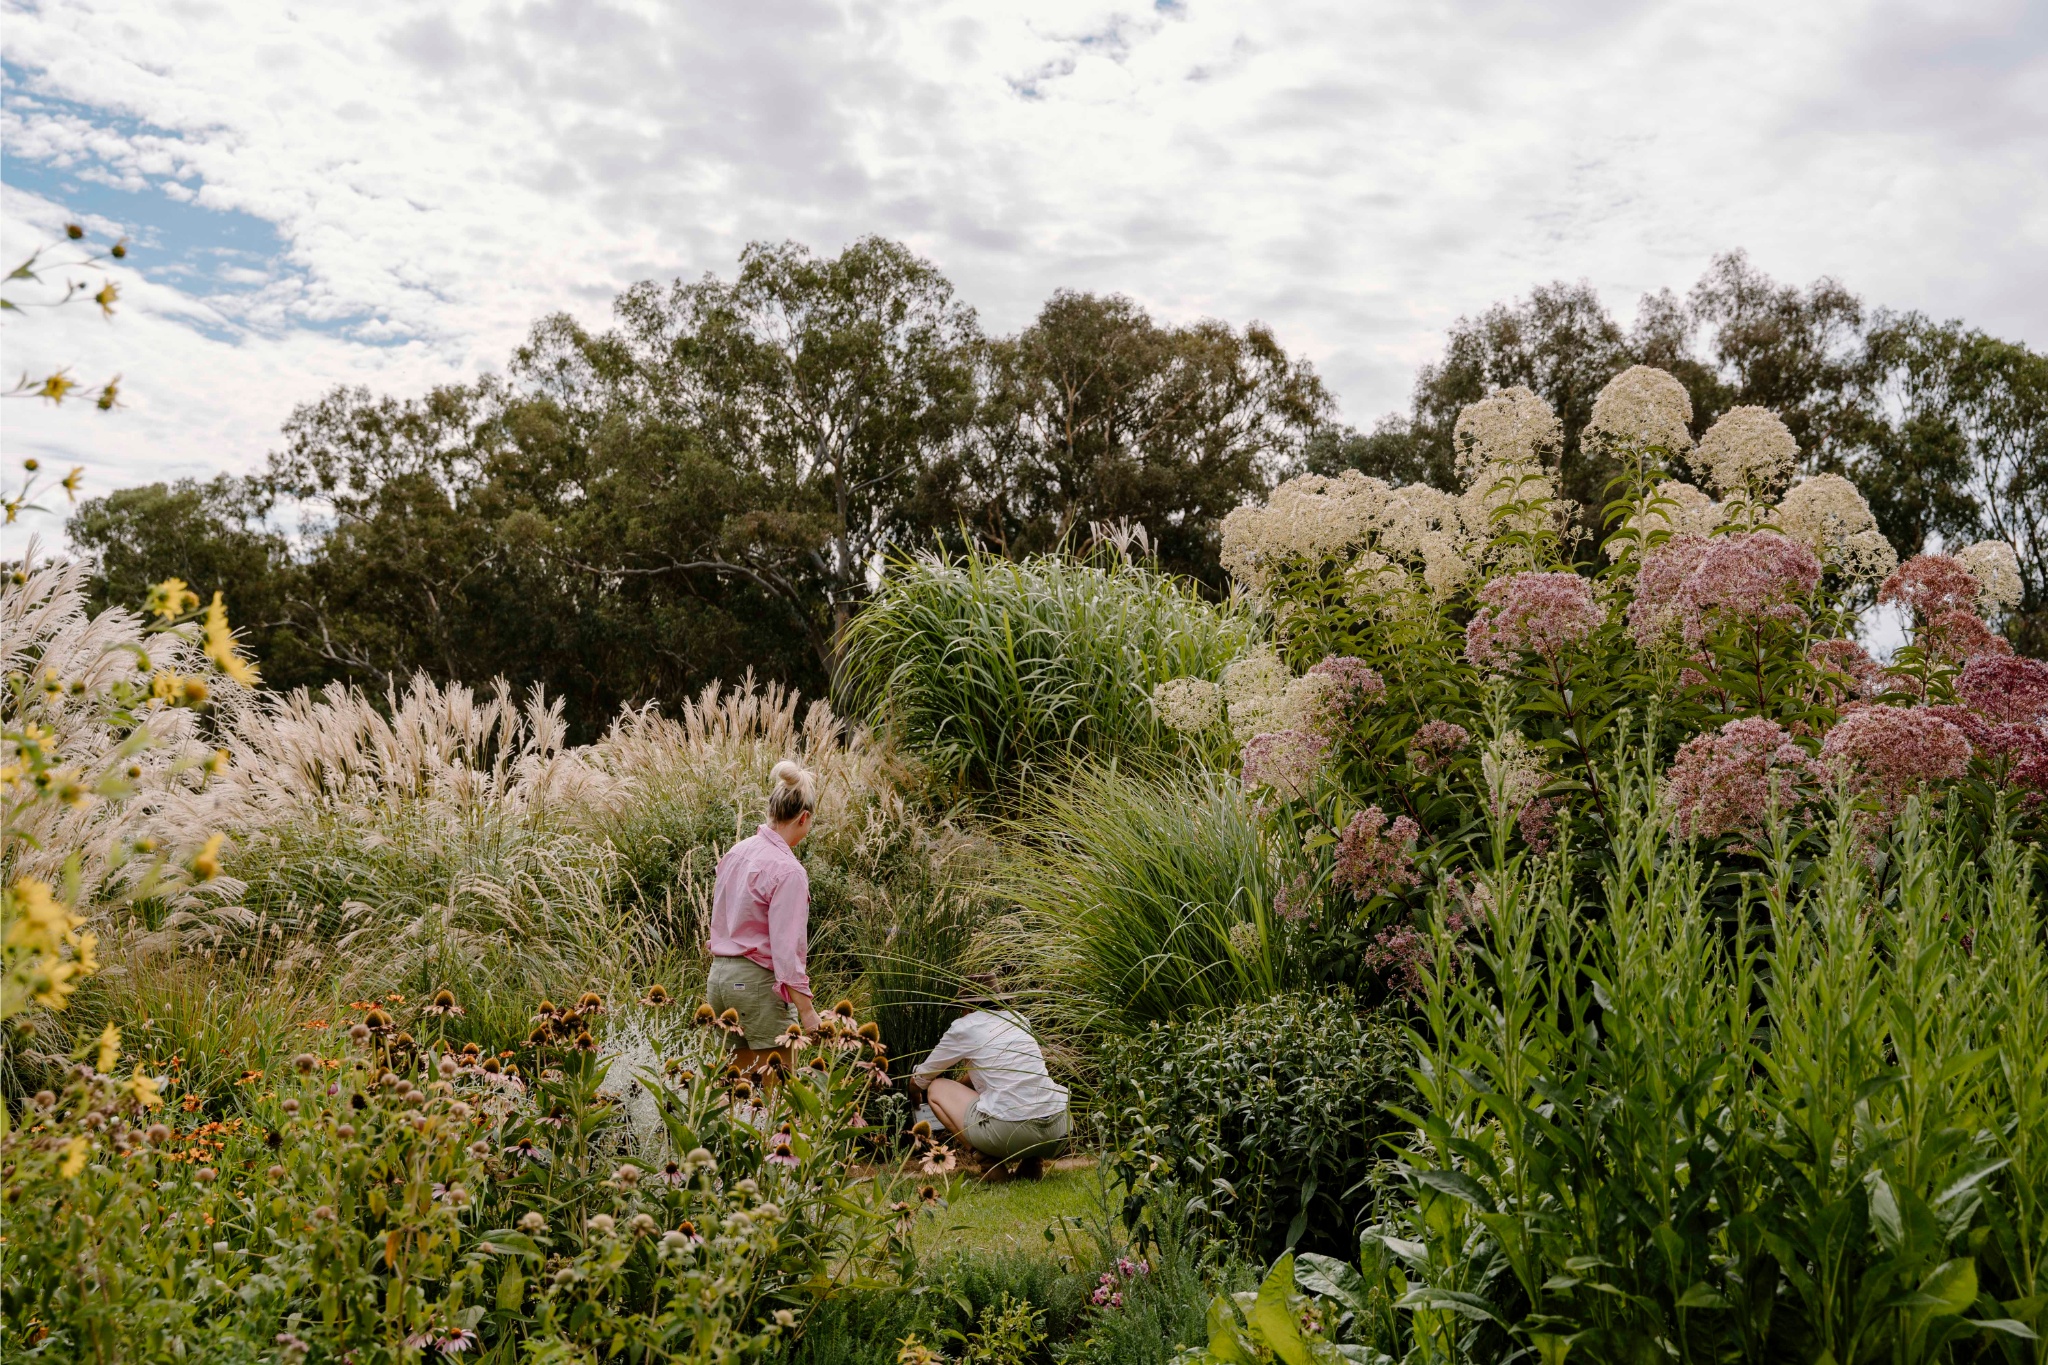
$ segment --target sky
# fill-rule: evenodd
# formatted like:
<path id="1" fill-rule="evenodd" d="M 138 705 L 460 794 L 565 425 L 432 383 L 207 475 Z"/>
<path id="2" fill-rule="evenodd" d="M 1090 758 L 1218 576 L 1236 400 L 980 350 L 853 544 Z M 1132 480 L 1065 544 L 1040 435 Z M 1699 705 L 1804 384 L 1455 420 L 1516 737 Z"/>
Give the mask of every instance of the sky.
<path id="1" fill-rule="evenodd" d="M 730 272 L 748 240 L 793 238 L 826 253 L 870 232 L 895 237 L 935 262 L 993 332 L 1020 328 L 1055 288 L 1125 292 L 1167 319 L 1261 320 L 1320 370 L 1352 423 L 1398 408 L 1452 322 L 1551 279 L 1589 280 L 1625 321 L 1644 291 L 1688 288 L 1716 253 L 1739 248 L 1781 281 L 1835 277 L 1873 302 L 1960 318 L 2006 338 L 2048 345 L 2048 5 L 2026 0 L 1724 0 L 1720 3 L 1185 0 L 1136 3 L 917 0 L 426 3 L 421 0 L 0 0 L 0 240 L 13 265 L 74 220 L 133 247 L 124 266 L 57 275 L 122 286 L 118 311 L 25 309 L 0 324 L 0 370 L 122 381 L 115 412 L 11 398 L 0 409 L 5 454 L 85 467 L 85 492 L 261 466 L 291 408 L 344 383 L 405 395 L 500 368 L 536 317 L 563 310 L 601 326 L 617 290 L 636 280 Z"/>

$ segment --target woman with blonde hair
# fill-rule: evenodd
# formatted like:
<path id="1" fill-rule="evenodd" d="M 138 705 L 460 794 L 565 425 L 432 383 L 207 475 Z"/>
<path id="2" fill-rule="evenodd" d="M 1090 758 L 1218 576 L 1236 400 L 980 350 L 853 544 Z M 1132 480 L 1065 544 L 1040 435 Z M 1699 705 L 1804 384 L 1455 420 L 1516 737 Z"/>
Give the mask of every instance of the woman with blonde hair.
<path id="1" fill-rule="evenodd" d="M 717 1015 L 736 1014 L 740 1027 L 739 1066 L 746 1071 L 772 1052 L 787 1066 L 791 1057 L 775 1043 L 793 1024 L 812 1032 L 819 1028 L 807 968 L 809 890 L 807 870 L 792 852 L 811 830 L 817 796 L 817 775 L 786 759 L 773 768 L 765 822 L 724 854 L 716 868 L 708 946 L 713 958 L 708 980 L 708 1003 Z"/>

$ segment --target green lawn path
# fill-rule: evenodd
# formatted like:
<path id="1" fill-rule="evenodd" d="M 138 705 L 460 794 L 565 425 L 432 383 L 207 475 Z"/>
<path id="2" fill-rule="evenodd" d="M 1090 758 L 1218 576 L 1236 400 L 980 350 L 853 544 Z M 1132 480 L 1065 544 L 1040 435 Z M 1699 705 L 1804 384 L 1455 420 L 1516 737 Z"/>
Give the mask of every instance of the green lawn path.
<path id="1" fill-rule="evenodd" d="M 1066 1217 L 1094 1221 L 1101 1216 L 1103 1189 L 1097 1170 L 1091 1165 L 1080 1169 L 1048 1170 L 1042 1180 L 986 1183 L 971 1175 L 955 1175 L 945 1190 L 946 1207 L 922 1218 L 914 1239 L 920 1256 L 953 1251 L 993 1252 L 1023 1250 L 1049 1255 L 1066 1251 L 1067 1241 L 1055 1227 L 1057 1241 L 1048 1243 L 1044 1231 Z"/>

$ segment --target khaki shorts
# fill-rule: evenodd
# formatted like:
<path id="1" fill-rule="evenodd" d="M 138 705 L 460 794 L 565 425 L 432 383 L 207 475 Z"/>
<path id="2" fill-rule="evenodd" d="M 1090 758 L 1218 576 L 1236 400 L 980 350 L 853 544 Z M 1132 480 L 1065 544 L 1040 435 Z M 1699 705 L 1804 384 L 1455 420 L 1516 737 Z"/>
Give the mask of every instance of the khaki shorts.
<path id="1" fill-rule="evenodd" d="M 989 1117 L 980 1112 L 980 1100 L 978 1095 L 965 1112 L 963 1137 L 978 1152 L 997 1161 L 1053 1155 L 1070 1132 L 1069 1113 L 1064 1109 L 1052 1116 L 1029 1120 L 1006 1120 Z"/>
<path id="2" fill-rule="evenodd" d="M 778 1037 L 798 1020 L 795 1006 L 778 995 L 773 972 L 744 957 L 713 957 L 707 983 L 708 1002 L 715 1013 L 722 1015 L 728 1008 L 736 1010 L 744 1031 L 744 1046 L 754 1050 L 773 1048 Z"/>

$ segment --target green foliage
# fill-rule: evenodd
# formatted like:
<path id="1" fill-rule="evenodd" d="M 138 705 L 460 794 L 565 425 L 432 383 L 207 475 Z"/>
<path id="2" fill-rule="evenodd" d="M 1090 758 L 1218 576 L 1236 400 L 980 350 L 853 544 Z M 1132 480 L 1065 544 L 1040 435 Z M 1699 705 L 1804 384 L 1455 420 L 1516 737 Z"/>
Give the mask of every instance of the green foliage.
<path id="1" fill-rule="evenodd" d="M 1160 325 L 1128 297 L 1060 290 L 1021 334 L 989 343 L 971 457 L 973 487 L 984 495 L 963 500 L 966 525 L 983 543 L 1014 557 L 1063 550 L 1083 528 L 1141 525 L 1160 567 L 1220 588 L 1215 527 L 1244 498 L 1265 492 L 1273 469 L 1287 467 L 1306 438 L 1326 420 L 1330 400 L 1309 364 L 1289 357 L 1268 328 L 1255 322 L 1240 332 L 1215 319 L 1179 326 Z"/>
<path id="2" fill-rule="evenodd" d="M 1044 780 L 1083 757 L 1100 761 L 1156 753 L 1169 742 L 1150 701 L 1153 686 L 1174 676 L 1213 678 L 1255 638 L 1256 626 L 1245 612 L 1204 602 L 1188 585 L 1116 557 L 1089 562 L 1046 555 L 1015 563 L 972 549 L 959 559 L 932 556 L 893 565 L 873 603 L 856 618 L 846 634 L 845 687 L 858 706 L 879 718 L 940 780 L 970 791 L 1017 788 L 1034 775 Z"/>
<path id="3" fill-rule="evenodd" d="M 407 1018 L 416 1046 L 384 1026 L 367 1050 L 326 1059 L 307 1052 L 250 1092 L 232 1118 L 178 1126 L 184 1106 L 164 1103 L 144 1081 L 115 1082 L 112 1045 L 71 1075 L 61 1094 L 39 1096 L 5 1144 L 9 1209 L 4 1282 L 8 1346 L 62 1356 L 162 1360 L 198 1353 L 245 1359 L 272 1352 L 383 1361 L 413 1359 L 424 1346 L 574 1358 L 623 1350 L 694 1362 L 755 1360 L 795 1325 L 799 1308 L 896 1256 L 903 1230 L 886 1182 L 851 1183 L 846 1164 L 863 1139 L 855 1120 L 873 1075 L 863 1058 L 834 1050 L 753 1106 L 730 1106 L 715 1074 L 715 1053 L 685 1040 L 677 1065 L 631 1078 L 638 1100 L 624 1105 L 609 1063 L 559 1037 L 527 1053 L 524 1081 L 441 1051 L 441 1018 L 424 1009 Z"/>
<path id="4" fill-rule="evenodd" d="M 1172 1025 L 1153 1024 L 1145 1033 L 1113 1041 L 1100 1059 L 1098 1105 L 1109 1115 L 1123 1163 L 1200 1194 L 1197 1202 L 1206 1219 L 1261 1258 L 1295 1247 L 1349 1254 L 1356 1244 L 1356 1230 L 1385 1199 L 1387 1139 L 1405 1128 L 1396 1110 L 1415 1104 L 1406 1073 L 1412 1058 L 1402 1027 L 1385 1013 L 1360 1013 L 1344 994 L 1293 994 Z"/>
<path id="5" fill-rule="evenodd" d="M 1020 908 L 991 944 L 1044 994 L 1037 1012 L 1071 1030 L 1129 1031 L 1275 995 L 1296 976 L 1292 925 L 1272 907 L 1283 884 L 1282 854 L 1237 783 L 1226 775 L 1199 771 L 1142 775 L 1135 769 L 1082 768 L 1062 784 L 1038 791 L 1020 831 L 1021 848 L 1002 885 Z"/>
<path id="6" fill-rule="evenodd" d="M 1831 852 L 1808 862 L 1791 830 L 1779 829 L 1765 874 L 1747 882 L 1731 920 L 1707 903 L 1707 868 L 1669 848 L 1645 772 L 1616 774 L 1623 814 L 1600 904 L 1582 908 L 1554 872 L 1503 861 L 1486 877 L 1495 903 L 1477 943 L 1464 946 L 1438 928 L 1416 1040 L 1422 1101 L 1408 1177 L 1415 1202 L 1373 1232 L 1378 1269 L 1402 1296 L 1400 1338 L 1379 1343 L 1406 1361 L 1490 1358 L 1523 1348 L 1557 1359 L 1567 1347 L 1612 1360 L 1671 1350 L 1684 1359 L 2025 1359 L 2044 1323 L 2042 1269 L 2048 1250 L 2048 1168 L 2042 1147 L 2047 964 L 2022 852 L 2001 834 L 1979 850 L 1916 806 L 1893 845 L 1878 850 L 1844 835 L 1854 816 L 1839 815 Z"/>

